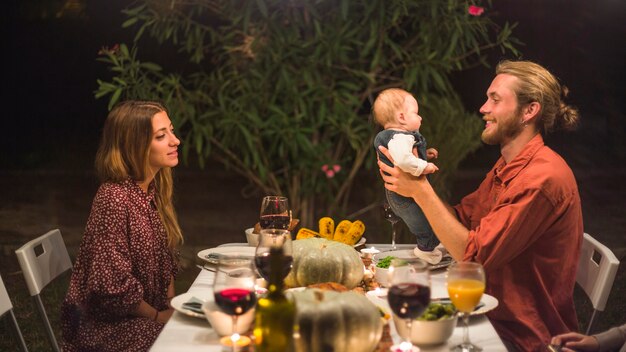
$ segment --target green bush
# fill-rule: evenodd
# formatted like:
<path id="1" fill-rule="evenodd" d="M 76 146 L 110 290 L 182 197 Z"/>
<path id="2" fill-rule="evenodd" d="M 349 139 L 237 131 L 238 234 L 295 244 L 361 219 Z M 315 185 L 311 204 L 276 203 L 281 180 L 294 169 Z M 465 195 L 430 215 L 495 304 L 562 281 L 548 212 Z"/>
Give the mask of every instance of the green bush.
<path id="1" fill-rule="evenodd" d="M 415 94 L 425 115 L 423 131 L 431 146 L 439 148 L 442 157 L 436 162 L 441 170 L 435 182 L 439 190 L 446 191 L 446 181 L 463 158 L 477 147 L 480 121 L 476 116 L 465 112 L 449 79 L 450 73 L 485 63 L 485 52 L 494 48 L 515 51 L 511 25 L 499 27 L 490 18 L 488 8 L 482 16 L 469 14 L 469 6 L 479 2 L 430 0 L 415 1 L 285 0 L 192 0 L 184 1 L 145 0 L 124 11 L 128 18 L 124 25 L 135 32 L 135 42 L 130 48 L 124 44 L 103 51 L 100 59 L 109 66 L 114 76 L 111 80 L 100 80 L 96 97 L 109 96 L 110 106 L 122 98 L 162 99 L 170 110 L 170 114 L 183 139 L 183 155 L 187 161 L 191 152 L 198 154 L 201 167 L 210 157 L 244 176 L 264 194 L 282 194 L 289 197 L 294 211 L 304 226 L 311 226 L 320 214 L 341 216 L 347 203 L 356 175 L 364 166 L 372 167 L 376 161 L 372 144 L 375 128 L 370 119 L 370 105 L 378 92 L 388 87 L 402 87 Z M 150 40 L 161 46 L 145 60 L 139 60 L 139 48 L 150 48 Z M 340 171 L 330 177 L 321 169 L 325 166 L 341 166 Z M 171 57 L 176 54 L 176 63 L 162 62 Z M 162 65 L 174 66 L 165 70 Z"/>

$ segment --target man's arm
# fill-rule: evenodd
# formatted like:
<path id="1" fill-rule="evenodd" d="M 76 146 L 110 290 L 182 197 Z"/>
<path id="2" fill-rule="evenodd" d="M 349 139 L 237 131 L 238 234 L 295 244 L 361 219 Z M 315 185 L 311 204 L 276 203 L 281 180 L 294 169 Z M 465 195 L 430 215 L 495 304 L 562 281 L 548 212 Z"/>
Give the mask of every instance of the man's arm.
<path id="1" fill-rule="evenodd" d="M 459 222 L 453 209 L 439 198 L 430 184 L 424 176 L 416 177 L 404 172 L 396 167 L 391 167 L 379 161 L 378 165 L 380 169 L 382 177 L 385 183 L 385 188 L 406 197 L 412 197 L 423 211 L 433 230 L 439 239 L 455 260 L 459 261 L 463 260 L 468 237 L 469 231 L 464 225 Z M 379 147 L 381 152 L 391 159 L 387 149 L 383 147 Z"/>

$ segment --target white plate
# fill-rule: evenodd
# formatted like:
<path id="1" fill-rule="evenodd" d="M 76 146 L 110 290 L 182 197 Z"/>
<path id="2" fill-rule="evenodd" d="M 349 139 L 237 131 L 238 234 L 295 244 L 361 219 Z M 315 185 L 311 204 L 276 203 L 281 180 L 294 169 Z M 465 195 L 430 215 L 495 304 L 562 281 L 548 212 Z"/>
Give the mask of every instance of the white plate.
<path id="1" fill-rule="evenodd" d="M 384 258 L 388 256 L 392 256 L 401 259 L 409 259 L 416 258 L 414 254 L 412 249 L 410 250 L 406 249 L 408 250 L 403 250 L 385 251 L 378 253 L 374 254 L 372 258 L 374 262 L 378 262 L 379 260 Z"/>
<path id="2" fill-rule="evenodd" d="M 487 294 L 483 294 L 481 298 L 481 304 L 483 304 L 483 306 L 476 310 L 471 313 L 472 316 L 484 314 L 494 309 L 498 306 L 499 302 L 496 298 L 492 296 Z"/>
<path id="3" fill-rule="evenodd" d="M 171 306 L 177 311 L 185 315 L 198 318 L 205 318 L 205 315 L 183 308 L 183 304 L 190 300 L 194 297 L 204 302 L 207 298 L 197 292 L 193 293 L 188 292 L 174 297 L 171 301 Z"/>
<path id="4" fill-rule="evenodd" d="M 352 246 L 356 248 L 357 247 L 364 245 L 366 243 L 366 239 L 365 237 L 361 237 L 359 241 L 355 244 Z M 323 238 L 321 237 L 315 237 L 318 238 Z"/>
<path id="5" fill-rule="evenodd" d="M 236 255 L 254 257 L 255 251 L 255 247 L 245 246 L 229 246 L 225 247 L 218 247 L 206 249 L 201 251 L 197 254 L 199 258 L 209 263 L 213 264 L 217 264 L 217 256 L 222 255 Z M 211 257 L 208 255 L 215 255 Z"/>
<path id="6" fill-rule="evenodd" d="M 352 246 L 357 247 L 364 245 L 366 243 L 366 239 L 365 237 L 361 237 L 359 241 L 355 244 Z"/>
<path id="7" fill-rule="evenodd" d="M 411 249 L 407 249 L 405 250 L 385 251 L 373 255 L 372 260 L 375 264 L 379 260 L 384 258 L 388 256 L 392 256 L 401 259 L 411 259 L 418 258 L 414 255 L 414 251 Z M 453 261 L 452 257 L 448 255 L 444 255 L 441 262 L 436 264 L 429 264 L 430 269 L 433 270 L 448 267 Z"/>
<path id="8" fill-rule="evenodd" d="M 283 292 L 298 292 L 303 291 L 307 289 L 307 287 L 294 287 L 292 288 L 287 289 Z"/>
<path id="9" fill-rule="evenodd" d="M 371 290 L 366 292 L 366 296 L 369 298 L 379 299 L 386 300 L 387 298 L 388 289 L 386 288 L 377 288 L 379 289 Z"/>
<path id="10" fill-rule="evenodd" d="M 499 301 L 493 296 L 486 294 L 482 294 L 481 300 L 479 304 L 479 308 L 473 311 L 470 315 L 475 316 L 484 314 L 494 309 L 499 305 Z M 432 301 L 437 300 L 445 302 L 450 303 L 449 297 L 442 297 L 440 298 L 433 298 Z"/>

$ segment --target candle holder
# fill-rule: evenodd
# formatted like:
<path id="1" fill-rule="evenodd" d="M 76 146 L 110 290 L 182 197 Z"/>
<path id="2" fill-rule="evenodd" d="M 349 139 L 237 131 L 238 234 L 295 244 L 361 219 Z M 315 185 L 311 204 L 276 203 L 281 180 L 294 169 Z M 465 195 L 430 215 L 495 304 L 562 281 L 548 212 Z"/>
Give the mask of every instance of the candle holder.
<path id="1" fill-rule="evenodd" d="M 251 340 L 248 336 L 240 335 L 238 340 L 234 341 L 232 340 L 231 336 L 224 336 L 220 339 L 220 343 L 224 348 L 224 350 L 242 352 L 249 351 L 249 347 L 251 344 Z"/>
<path id="2" fill-rule="evenodd" d="M 364 248 L 360 250 L 361 253 L 363 258 L 370 258 L 370 260 L 373 256 L 374 255 L 380 253 L 380 250 L 377 249 L 373 247 L 368 247 L 370 248 Z"/>
<path id="3" fill-rule="evenodd" d="M 368 268 L 372 262 L 372 259 L 375 254 L 380 253 L 380 250 L 377 249 L 373 247 L 369 247 L 371 248 L 364 248 L 360 250 L 363 263 L 366 268 Z"/>

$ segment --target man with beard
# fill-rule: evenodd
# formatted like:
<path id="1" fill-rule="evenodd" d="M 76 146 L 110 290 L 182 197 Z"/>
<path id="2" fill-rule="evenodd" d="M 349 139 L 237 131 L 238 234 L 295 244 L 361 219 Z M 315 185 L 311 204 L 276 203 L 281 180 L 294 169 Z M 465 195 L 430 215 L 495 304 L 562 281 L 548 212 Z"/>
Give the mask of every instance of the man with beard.
<path id="1" fill-rule="evenodd" d="M 487 144 L 500 146 L 501 156 L 475 192 L 465 196 L 457 206 L 451 207 L 439 198 L 425 177 L 416 177 L 378 161 L 386 189 L 414 199 L 423 211 L 440 241 L 457 261 L 474 261 L 483 264 L 486 274 L 486 292 L 499 300 L 499 306 L 487 314 L 499 335 L 509 350 L 530 351 L 542 350 L 554 335 L 578 329 L 573 300 L 573 292 L 583 230 L 581 204 L 574 175 L 565 161 L 545 144 L 542 136 L 555 129 L 569 129 L 575 127 L 579 113 L 561 100 L 567 95 L 567 89 L 561 86 L 553 75 L 540 65 L 526 61 L 503 61 L 496 67 L 496 75 L 486 93 L 487 100 L 480 110 L 486 125 L 481 138 Z M 382 152 L 389 156 L 388 150 L 381 148 Z"/>

